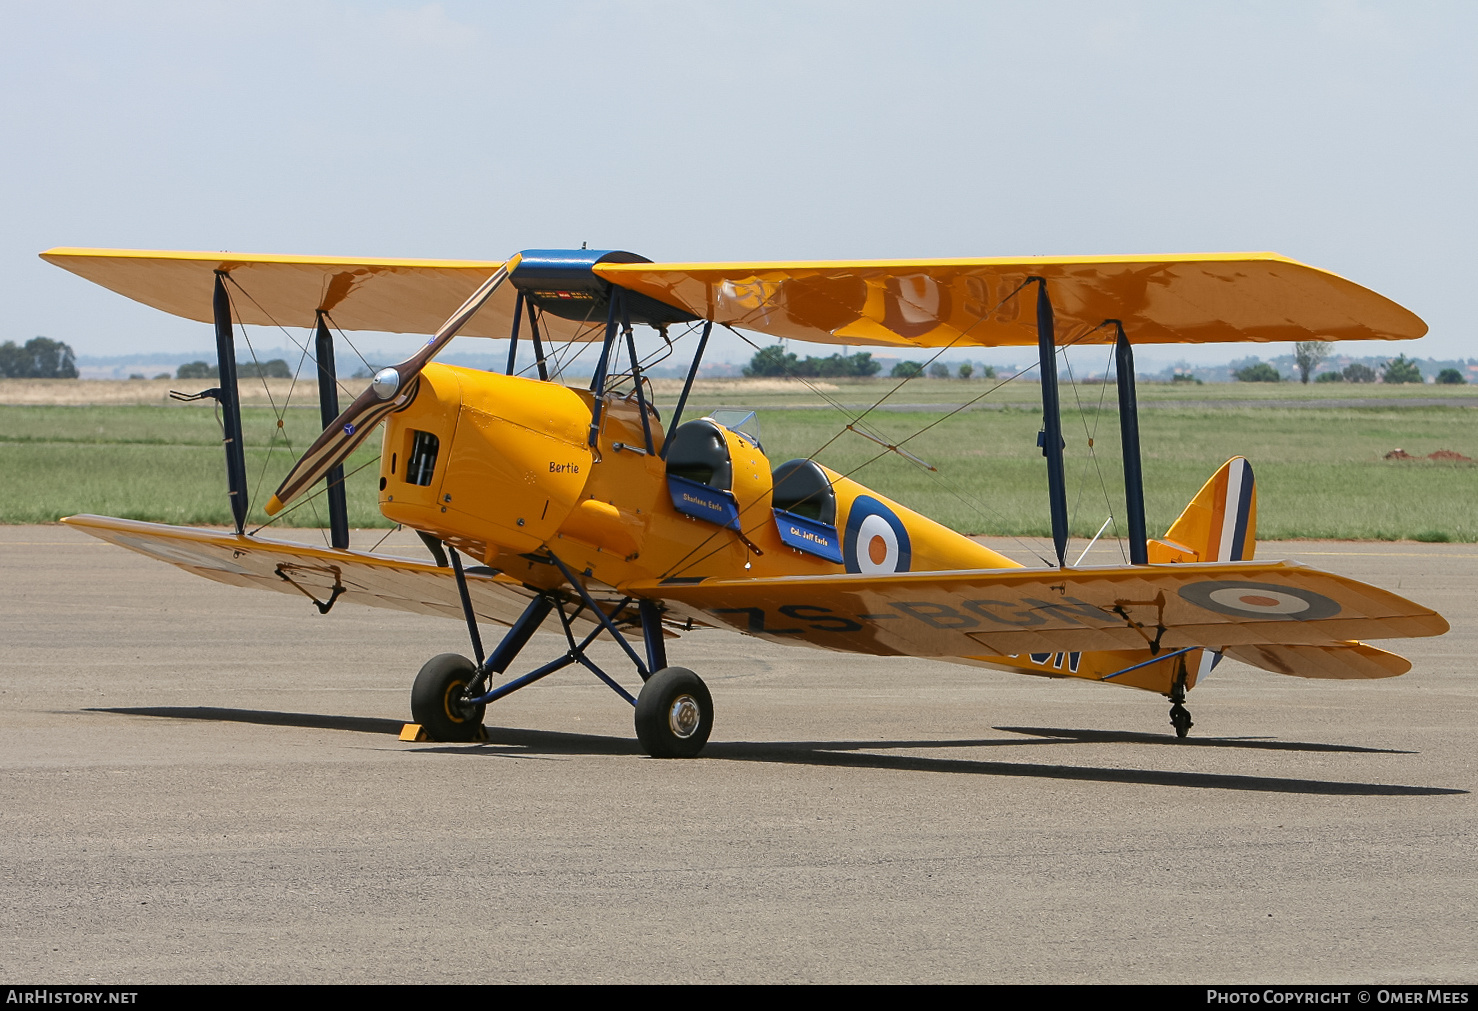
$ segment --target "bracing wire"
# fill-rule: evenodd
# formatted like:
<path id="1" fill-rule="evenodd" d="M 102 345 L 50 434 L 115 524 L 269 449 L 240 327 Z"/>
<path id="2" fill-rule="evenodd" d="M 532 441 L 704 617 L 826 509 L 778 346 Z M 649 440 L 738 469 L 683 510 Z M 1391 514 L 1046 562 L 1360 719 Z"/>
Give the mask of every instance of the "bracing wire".
<path id="1" fill-rule="evenodd" d="M 285 427 L 285 414 L 297 381 L 295 373 L 282 407 L 278 408 L 246 325 L 228 288 L 227 296 L 235 322 L 246 343 L 259 379 L 263 386 L 276 423 L 267 447 L 267 452 L 250 500 L 259 501 L 261 488 L 267 474 L 279 434 L 290 454 L 295 452 Z M 232 286 L 242 293 L 266 314 L 262 308 L 241 285 L 227 274 Z M 315 504 L 312 510 L 316 527 L 322 528 L 322 519 Z M 278 325 L 279 329 L 292 338 L 285 329 Z M 305 354 L 307 349 L 298 344 Z"/>
<path id="2" fill-rule="evenodd" d="M 272 325 L 279 329 L 288 340 L 302 351 L 304 355 L 313 360 L 317 366 L 316 356 L 308 350 L 308 344 L 298 341 L 286 327 L 275 319 L 261 304 L 256 301 L 249 291 L 242 286 L 228 273 L 226 276 L 232 285 L 236 288 L 267 318 L 271 321 Z M 334 330 L 343 336 L 368 369 L 373 370 L 369 363 L 348 340 L 347 336 L 343 332 L 332 319 L 326 311 L 324 314 L 328 319 Z M 341 392 L 352 397 L 353 395 L 352 391 L 337 379 L 337 370 L 335 370 L 336 374 L 336 383 L 339 387 Z"/>
<path id="3" fill-rule="evenodd" d="M 1081 470 L 1070 525 L 1076 521 L 1084 494 L 1087 488 L 1086 475 L 1090 463 L 1095 469 L 1106 506 L 1109 512 L 1109 519 L 1114 525 L 1114 537 L 1118 539 L 1118 531 L 1112 503 L 1101 468 L 1095 445 L 1096 430 L 1102 417 L 1102 407 L 1106 395 L 1108 371 L 1106 367 L 1100 389 L 1099 402 L 1091 430 L 1072 369 L 1070 357 L 1064 354 L 1063 358 L 1085 433 L 1088 452 Z"/>
<path id="4" fill-rule="evenodd" d="M 1038 366 L 1033 364 L 996 383 L 982 394 L 946 413 L 934 421 L 893 444 L 899 447 L 988 396 Z M 667 578 L 692 566 L 699 564 L 727 546 L 722 544 L 698 558 L 692 558 L 717 537 L 721 530 L 716 530 L 666 570 L 660 578 Z M 989 518 L 983 505 L 966 496 L 941 475 L 936 472 L 931 472 L 937 483 L 962 503 L 973 509 L 984 518 Z M 1087 329 L 1057 347 L 1056 353 L 1065 357 L 1067 349 L 1085 340 L 1101 328 L 1101 324 Z M 839 476 L 849 478 L 893 452 L 894 448 L 890 447 L 864 461 Z M 801 377 L 791 374 L 792 378 L 799 380 L 826 402 L 848 416 L 852 413 L 848 409 L 832 400 Z M 1009 535 L 1024 549 L 1050 565 L 1038 550 L 1016 535 Z M 835 436 L 817 449 L 817 455 L 835 441 Z M 729 329 L 752 347 L 757 346 L 729 326 Z M 758 503 L 751 503 L 740 510 L 740 517 Z M 996 512 L 993 517 L 998 520 L 1005 518 Z M 875 409 L 883 400 L 879 400 L 868 411 Z M 888 395 L 902 387 L 900 382 Z M 1013 291 L 1013 295 L 1021 290 L 1023 285 Z"/>
<path id="5" fill-rule="evenodd" d="M 394 533 L 403 529 L 403 524 L 398 523 L 393 526 L 370 548 L 368 553 L 373 553 Z"/>
<path id="6" fill-rule="evenodd" d="M 251 531 L 251 536 L 281 520 L 303 506 L 313 502 L 321 496 L 327 493 L 330 483 L 325 481 L 324 485 L 286 509 L 262 523 Z M 371 458 L 345 474 L 340 483 L 346 484 L 351 477 L 368 467 L 378 463 L 378 458 Z"/>
<path id="7" fill-rule="evenodd" d="M 360 360 L 366 371 L 372 375 L 375 370 L 374 366 L 370 363 L 354 344 L 346 333 L 326 310 L 323 315 L 334 332 L 340 336 Z M 346 395 L 353 396 L 353 391 L 338 380 L 336 368 L 336 383 Z"/>
<path id="8" fill-rule="evenodd" d="M 1010 292 L 1004 296 L 990 309 L 978 315 L 974 322 L 960 332 L 948 343 L 939 347 L 917 372 L 901 377 L 900 382 L 854 419 L 853 424 L 859 423 L 900 390 L 909 382 L 925 374 L 929 366 L 947 351 L 952 349 L 976 327 L 985 321 L 1032 282 L 1028 279 L 1021 282 Z M 825 444 L 830 445 L 840 434 L 840 432 Z"/>

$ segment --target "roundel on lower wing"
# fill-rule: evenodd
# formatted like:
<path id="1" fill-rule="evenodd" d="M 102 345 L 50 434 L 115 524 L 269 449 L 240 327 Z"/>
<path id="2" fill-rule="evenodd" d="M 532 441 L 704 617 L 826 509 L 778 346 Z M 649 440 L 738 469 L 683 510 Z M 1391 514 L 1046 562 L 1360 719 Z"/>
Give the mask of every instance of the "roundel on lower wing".
<path id="1" fill-rule="evenodd" d="M 844 563 L 847 572 L 867 574 L 885 574 L 910 571 L 911 561 L 911 543 L 906 527 L 890 508 L 870 496 L 861 495 L 854 500 L 849 510 L 843 542 Z"/>
<path id="2" fill-rule="evenodd" d="M 1179 592 L 1181 597 L 1194 604 L 1219 613 L 1240 617 L 1309 621 L 1332 617 L 1340 612 L 1340 605 L 1332 599 L 1305 589 L 1250 582 L 1206 581 L 1183 586 Z"/>

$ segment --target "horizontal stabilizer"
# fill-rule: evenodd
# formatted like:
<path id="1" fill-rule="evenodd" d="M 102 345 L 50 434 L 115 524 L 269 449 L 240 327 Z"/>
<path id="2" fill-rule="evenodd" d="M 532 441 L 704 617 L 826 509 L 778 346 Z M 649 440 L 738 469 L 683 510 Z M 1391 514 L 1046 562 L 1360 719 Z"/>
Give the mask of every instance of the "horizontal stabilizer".
<path id="1" fill-rule="evenodd" d="M 1323 646 L 1267 644 L 1231 647 L 1225 650 L 1226 655 L 1242 662 L 1273 672 L 1299 677 L 1329 679 L 1374 679 L 1400 676 L 1411 669 L 1411 663 L 1405 657 L 1359 642 Z"/>

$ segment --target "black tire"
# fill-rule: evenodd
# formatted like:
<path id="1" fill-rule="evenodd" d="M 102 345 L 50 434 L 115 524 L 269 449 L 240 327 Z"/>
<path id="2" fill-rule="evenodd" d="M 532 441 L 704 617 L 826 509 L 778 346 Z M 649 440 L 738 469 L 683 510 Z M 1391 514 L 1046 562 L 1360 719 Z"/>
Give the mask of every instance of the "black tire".
<path id="1" fill-rule="evenodd" d="M 422 667 L 415 680 L 411 694 L 412 721 L 421 725 L 430 739 L 445 742 L 462 742 L 480 739 L 486 705 L 467 706 L 460 698 L 464 688 L 475 678 L 476 666 L 470 659 L 456 654 L 447 653 L 433 657 Z"/>
<path id="2" fill-rule="evenodd" d="M 1184 739 L 1193 725 L 1189 710 L 1181 705 L 1177 704 L 1172 706 L 1170 720 L 1175 730 L 1177 738 Z"/>
<path id="3" fill-rule="evenodd" d="M 694 757 L 706 745 L 712 729 L 714 712 L 711 696 L 703 681 L 691 669 L 668 667 L 654 673 L 642 687 L 635 710 L 635 726 L 638 739 L 647 753 L 654 758 Z"/>

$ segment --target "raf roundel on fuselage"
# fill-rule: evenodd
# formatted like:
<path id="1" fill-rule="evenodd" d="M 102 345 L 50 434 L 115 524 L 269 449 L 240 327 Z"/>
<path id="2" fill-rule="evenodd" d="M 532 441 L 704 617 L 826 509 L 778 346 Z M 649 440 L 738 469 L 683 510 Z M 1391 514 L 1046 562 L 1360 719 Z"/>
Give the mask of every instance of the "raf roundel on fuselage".
<path id="1" fill-rule="evenodd" d="M 906 526 L 888 506 L 870 496 L 860 495 L 854 501 L 849 511 L 843 546 L 844 562 L 847 573 L 884 574 L 911 571 L 911 543 Z"/>

